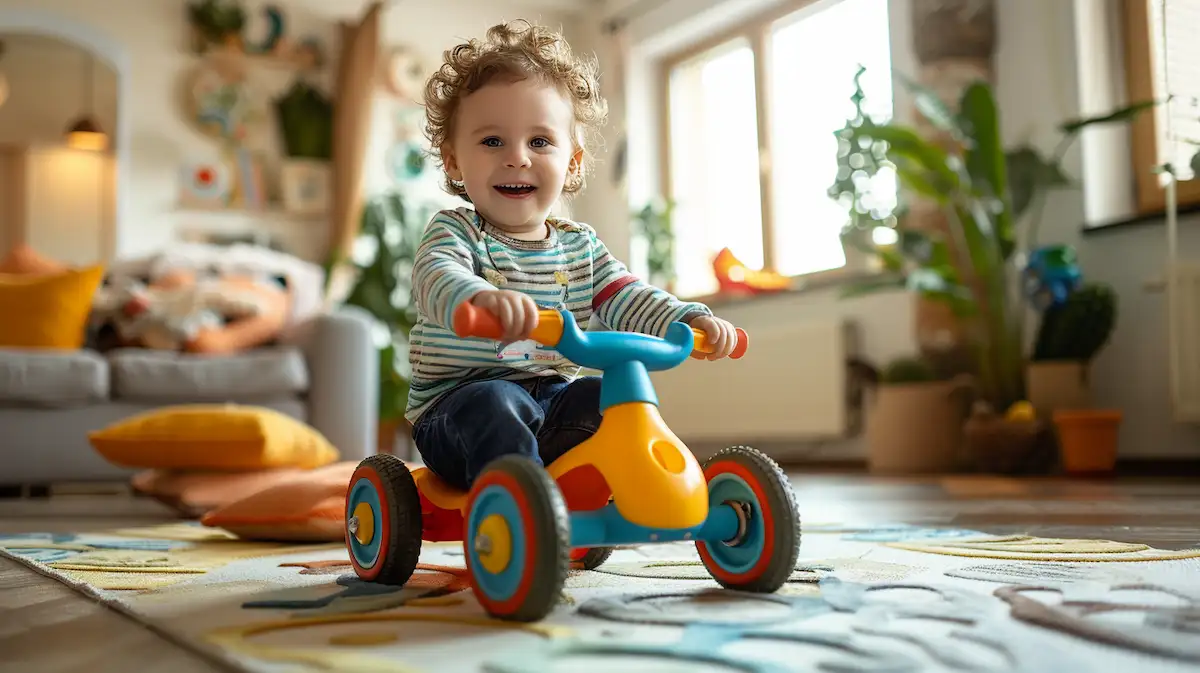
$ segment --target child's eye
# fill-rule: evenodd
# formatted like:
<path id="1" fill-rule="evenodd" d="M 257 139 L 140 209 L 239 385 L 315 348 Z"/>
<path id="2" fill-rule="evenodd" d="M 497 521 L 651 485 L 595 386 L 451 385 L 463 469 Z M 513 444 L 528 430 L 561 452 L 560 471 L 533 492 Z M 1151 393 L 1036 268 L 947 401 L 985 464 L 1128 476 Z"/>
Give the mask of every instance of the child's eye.
<path id="1" fill-rule="evenodd" d="M 501 143 L 500 139 L 496 137 L 488 137 L 482 140 L 481 144 L 491 147 L 500 147 Z"/>
<path id="2" fill-rule="evenodd" d="M 531 141 L 531 146 L 537 148 L 541 148 L 550 146 L 551 142 L 547 139 L 542 137 L 538 137 Z"/>

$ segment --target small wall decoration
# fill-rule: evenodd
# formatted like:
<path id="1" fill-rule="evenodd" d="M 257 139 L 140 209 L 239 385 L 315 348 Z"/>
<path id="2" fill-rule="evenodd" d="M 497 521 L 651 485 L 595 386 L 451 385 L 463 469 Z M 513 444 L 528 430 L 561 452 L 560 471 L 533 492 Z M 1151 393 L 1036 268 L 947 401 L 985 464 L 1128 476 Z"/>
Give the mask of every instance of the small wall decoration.
<path id="1" fill-rule="evenodd" d="M 247 13 L 240 0 L 195 0 L 187 5 L 192 47 L 195 53 L 205 53 L 216 47 L 232 50 L 244 55 L 272 57 L 300 69 L 315 69 L 324 66 L 325 56 L 320 42 L 315 37 L 291 38 L 286 33 L 286 17 L 279 5 L 265 4 L 258 13 L 248 19 Z"/>
<path id="2" fill-rule="evenodd" d="M 290 160 L 283 163 L 281 169 L 282 199 L 284 209 L 288 212 L 300 215 L 318 215 L 326 213 L 330 207 L 331 191 L 331 178 L 329 165 L 323 162 L 304 160 Z"/>
<path id="3" fill-rule="evenodd" d="M 180 206 L 187 208 L 214 209 L 236 208 L 251 210 L 265 209 L 269 201 L 261 157 L 244 148 L 235 148 L 224 154 L 221 159 L 213 161 L 193 161 L 184 165 L 181 174 Z"/>
<path id="4" fill-rule="evenodd" d="M 181 205 L 187 207 L 210 208 L 223 208 L 230 202 L 232 178 L 229 167 L 219 162 L 207 162 L 202 161 L 186 163 L 181 172 Z"/>
<path id="5" fill-rule="evenodd" d="M 385 157 L 387 174 L 394 183 L 403 184 L 419 181 L 427 175 L 429 162 L 427 143 L 421 131 L 421 123 L 424 117 L 424 111 L 421 107 L 405 104 L 393 110 L 393 142 Z"/>
<path id="6" fill-rule="evenodd" d="M 199 130 L 208 136 L 233 144 L 241 144 L 250 133 L 248 127 L 264 118 L 261 106 L 254 99 L 252 92 L 246 83 L 243 72 L 220 59 L 200 64 L 193 73 L 188 84 L 185 105 L 193 122 Z"/>
<path id="7" fill-rule="evenodd" d="M 380 71 L 381 88 L 388 94 L 412 103 L 419 102 L 425 80 L 429 74 L 426 64 L 422 61 L 414 49 L 403 45 L 392 47 L 387 55 L 380 59 Z"/>

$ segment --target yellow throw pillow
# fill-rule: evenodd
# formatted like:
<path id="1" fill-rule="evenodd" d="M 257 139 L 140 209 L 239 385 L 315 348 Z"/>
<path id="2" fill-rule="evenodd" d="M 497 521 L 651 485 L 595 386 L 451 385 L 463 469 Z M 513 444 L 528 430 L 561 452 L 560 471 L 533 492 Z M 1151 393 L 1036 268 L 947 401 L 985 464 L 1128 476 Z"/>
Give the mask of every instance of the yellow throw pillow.
<path id="1" fill-rule="evenodd" d="M 87 324 L 95 293 L 103 278 L 104 266 L 98 265 L 82 269 L 72 269 L 50 274 L 0 274 L 0 316 L 5 316 L 0 322 L 0 347 L 15 348 L 78 350 L 85 344 Z"/>
<path id="2" fill-rule="evenodd" d="M 279 412 L 255 406 L 198 404 L 165 407 L 124 419 L 104 429 L 89 433 L 89 441 L 95 450 L 112 464 L 133 468 L 240 471 L 290 467 L 308 469 L 329 465 L 339 457 L 339 452 L 322 434 L 304 423 Z"/>

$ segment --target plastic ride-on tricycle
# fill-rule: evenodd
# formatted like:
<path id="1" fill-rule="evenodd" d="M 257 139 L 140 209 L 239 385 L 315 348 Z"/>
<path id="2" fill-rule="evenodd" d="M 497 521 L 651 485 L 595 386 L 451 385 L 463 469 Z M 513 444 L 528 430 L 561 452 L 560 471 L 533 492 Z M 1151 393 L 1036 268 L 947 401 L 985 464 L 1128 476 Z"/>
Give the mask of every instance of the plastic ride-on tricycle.
<path id="1" fill-rule="evenodd" d="M 355 572 L 362 580 L 398 586 L 408 581 L 418 562 L 422 541 L 461 541 L 474 595 L 490 616 L 517 621 L 539 621 L 557 604 L 572 560 L 589 569 L 599 566 L 617 545 L 693 540 L 709 574 L 725 588 L 767 593 L 776 591 L 788 579 L 796 563 L 801 535 L 798 513 L 789 481 L 774 461 L 755 449 L 738 446 L 719 451 L 702 465 L 661 419 L 649 373 L 681 365 L 694 351 L 711 352 L 705 334 L 681 322 L 671 324 L 663 338 L 638 333 L 581 331 L 570 312 L 542 309 L 531 338 L 556 350 L 575 365 L 602 371 L 601 400 L 602 421 L 597 432 L 546 467 L 525 456 L 504 456 L 489 464 L 466 493 L 452 488 L 426 468 L 410 469 L 389 453 L 363 459 L 351 477 L 346 504 L 346 541 Z M 500 338 L 500 322 L 485 310 L 465 302 L 454 313 L 454 332 L 463 337 Z M 734 358 L 741 358 L 747 347 L 746 333 L 739 329 Z"/>

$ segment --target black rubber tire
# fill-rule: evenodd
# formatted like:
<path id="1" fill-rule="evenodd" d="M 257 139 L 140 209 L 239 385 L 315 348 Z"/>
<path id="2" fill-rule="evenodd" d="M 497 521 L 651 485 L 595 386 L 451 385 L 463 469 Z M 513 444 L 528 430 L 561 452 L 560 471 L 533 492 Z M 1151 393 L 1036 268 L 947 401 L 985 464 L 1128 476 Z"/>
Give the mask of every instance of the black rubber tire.
<path id="1" fill-rule="evenodd" d="M 360 462 L 358 470 L 368 468 L 377 474 L 383 487 L 383 492 L 379 493 L 382 507 L 387 509 L 389 518 L 392 523 L 390 536 L 380 544 L 381 553 L 375 564 L 381 565 L 378 575 L 368 581 L 380 584 L 402 586 L 410 579 L 417 565 L 421 553 L 423 525 L 419 492 L 411 473 L 403 461 L 390 454 L 375 454 Z M 356 566 L 359 577 L 365 579 L 362 574 Z"/>
<path id="2" fill-rule="evenodd" d="M 532 535 L 537 541 L 537 553 L 531 557 L 527 556 L 525 573 L 530 573 L 533 579 L 524 600 L 511 611 L 501 612 L 484 607 L 492 617 L 508 621 L 527 622 L 539 621 L 548 615 L 560 601 L 569 569 L 570 559 L 570 526 L 569 513 L 559 487 L 542 466 L 523 456 L 512 455 L 499 458 L 488 465 L 477 479 L 470 494 L 470 505 L 466 517 L 468 526 L 476 495 L 486 475 L 499 471 L 511 476 L 517 484 L 527 501 L 533 523 L 533 531 L 523 531 L 526 536 Z M 482 602 L 485 596 L 477 585 L 476 574 L 483 570 L 471 566 L 469 549 L 466 558 L 472 575 L 472 589 Z M 471 544 L 471 535 L 469 529 L 463 533 L 467 545 Z"/>
<path id="3" fill-rule="evenodd" d="M 589 549 L 579 562 L 584 570 L 593 570 L 599 567 L 605 563 L 615 550 L 613 547 L 595 547 Z"/>
<path id="4" fill-rule="evenodd" d="M 798 561 L 801 539 L 801 523 L 799 511 L 789 479 L 775 461 L 757 449 L 745 446 L 734 446 L 720 450 L 703 463 L 705 471 L 713 463 L 727 461 L 735 462 L 746 469 L 763 490 L 767 502 L 759 504 L 771 512 L 774 522 L 774 552 L 766 570 L 756 578 L 740 582 L 727 582 L 713 575 L 717 582 L 728 589 L 759 593 L 773 593 L 783 586 L 792 574 Z M 703 543 L 696 542 L 698 550 Z"/>

